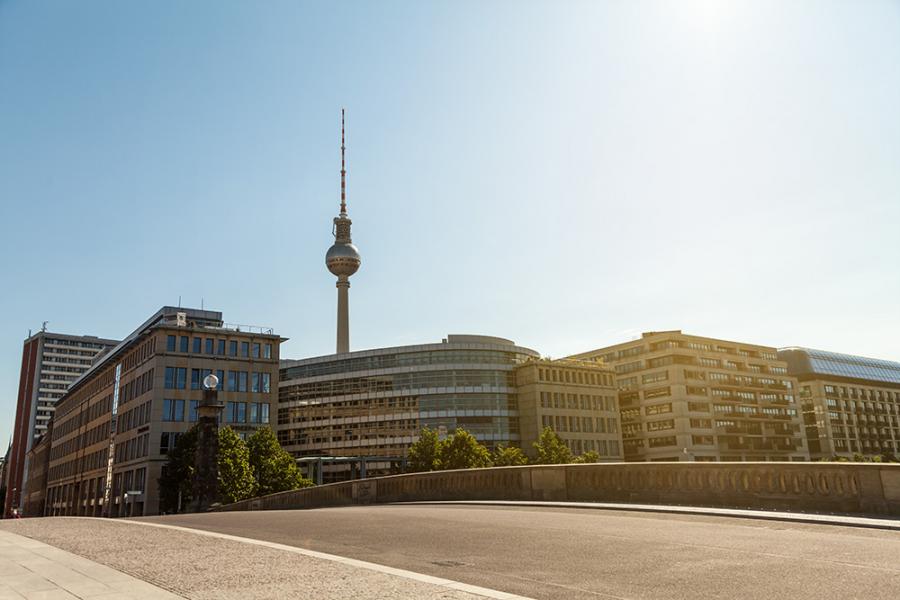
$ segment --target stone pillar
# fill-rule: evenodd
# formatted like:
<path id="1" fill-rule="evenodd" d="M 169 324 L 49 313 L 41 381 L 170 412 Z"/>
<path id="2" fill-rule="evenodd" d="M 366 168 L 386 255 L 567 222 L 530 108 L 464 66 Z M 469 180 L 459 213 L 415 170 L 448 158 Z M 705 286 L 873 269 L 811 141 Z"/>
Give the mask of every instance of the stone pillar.
<path id="1" fill-rule="evenodd" d="M 224 406 L 218 400 L 217 394 L 218 378 L 210 374 L 204 381 L 203 399 L 198 406 L 198 422 L 199 432 L 195 458 L 195 472 L 193 486 L 195 512 L 201 512 L 207 510 L 212 503 L 219 502 L 217 465 L 218 447 L 218 420 Z"/>

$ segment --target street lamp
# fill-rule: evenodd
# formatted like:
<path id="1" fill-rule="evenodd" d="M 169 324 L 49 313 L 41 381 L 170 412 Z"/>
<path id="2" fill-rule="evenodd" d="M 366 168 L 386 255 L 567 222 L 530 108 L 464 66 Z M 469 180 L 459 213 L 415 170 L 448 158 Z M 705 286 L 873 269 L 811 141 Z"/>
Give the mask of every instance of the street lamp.
<path id="1" fill-rule="evenodd" d="M 203 397 L 198 406 L 198 443 L 195 456 L 195 470 L 196 474 L 194 484 L 195 510 L 199 512 L 207 509 L 210 505 L 218 500 L 217 463 L 218 445 L 217 434 L 219 418 L 224 406 L 218 399 L 219 378 L 211 372 L 203 380 Z"/>

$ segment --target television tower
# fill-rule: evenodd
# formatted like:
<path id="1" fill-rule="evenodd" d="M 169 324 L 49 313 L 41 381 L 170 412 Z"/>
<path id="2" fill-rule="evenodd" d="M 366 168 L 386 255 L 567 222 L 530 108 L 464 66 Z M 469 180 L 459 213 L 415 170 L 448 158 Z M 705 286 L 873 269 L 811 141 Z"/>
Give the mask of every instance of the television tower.
<path id="1" fill-rule="evenodd" d="M 344 109 L 341 110 L 341 194 L 340 215 L 333 220 L 333 234 L 336 240 L 326 253 L 326 265 L 329 271 L 337 277 L 338 300 L 337 323 L 337 336 L 336 353 L 340 354 L 349 352 L 349 277 L 357 271 L 361 263 L 361 257 L 356 247 L 352 244 L 351 235 L 351 226 L 352 222 L 347 215 L 346 200 L 345 136 L 344 115 Z"/>

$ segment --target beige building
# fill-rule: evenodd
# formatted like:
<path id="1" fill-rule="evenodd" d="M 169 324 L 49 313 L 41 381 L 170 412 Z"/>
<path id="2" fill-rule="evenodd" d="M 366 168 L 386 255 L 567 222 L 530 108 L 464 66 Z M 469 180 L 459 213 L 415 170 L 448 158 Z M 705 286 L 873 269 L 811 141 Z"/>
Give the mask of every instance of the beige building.
<path id="1" fill-rule="evenodd" d="M 787 348 L 778 351 L 779 358 L 787 361 L 789 372 L 799 380 L 799 396 L 811 457 L 817 459 L 840 457 L 851 458 L 856 454 L 894 459 L 900 454 L 900 363 L 804 348 Z"/>
<path id="2" fill-rule="evenodd" d="M 614 370 L 595 361 L 541 359 L 529 361 L 515 368 L 515 381 L 519 419 L 519 426 L 523 449 L 531 458 L 536 454 L 532 445 L 546 426 L 554 429 L 575 455 L 590 451 L 596 451 L 603 461 L 623 461 L 622 444 L 616 395 Z"/>
<path id="3" fill-rule="evenodd" d="M 219 398 L 225 405 L 223 423 L 231 426 L 243 436 L 269 423 L 270 409 L 277 401 L 279 345 L 282 340 L 269 329 L 225 325 L 219 312 L 165 306 L 98 361 L 74 383 L 57 403 L 51 438 L 45 515 L 125 516 L 158 514 L 159 509 L 158 480 L 168 455 L 179 437 L 197 421 L 197 405 L 202 396 L 201 381 L 208 373 L 216 373 L 221 384 Z"/>
<path id="4" fill-rule="evenodd" d="M 679 460 L 717 461 L 808 460 L 809 456 L 802 430 L 796 398 L 797 380 L 787 374 L 787 365 L 772 347 L 686 335 L 678 331 L 644 333 L 640 339 L 576 355 L 578 359 L 598 359 L 615 367 L 625 460 L 630 461 Z"/>

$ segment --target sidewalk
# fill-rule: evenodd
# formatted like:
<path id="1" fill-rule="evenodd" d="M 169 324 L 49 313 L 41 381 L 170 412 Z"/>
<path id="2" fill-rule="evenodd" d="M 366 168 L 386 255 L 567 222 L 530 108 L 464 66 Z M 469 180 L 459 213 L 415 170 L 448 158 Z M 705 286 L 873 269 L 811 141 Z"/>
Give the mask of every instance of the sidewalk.
<path id="1" fill-rule="evenodd" d="M 81 598 L 87 600 L 186 598 L 193 600 L 279 600 L 290 598 L 324 600 L 485 600 L 527 600 L 520 596 L 367 562 L 252 539 L 141 521 L 71 517 L 49 517 L 0 521 L 0 600 Z M 253 536 L 252 527 L 244 535 Z"/>
<path id="2" fill-rule="evenodd" d="M 6 531 L 0 530 L 0 600 L 120 600 L 173 600 L 181 597 L 116 570 L 35 540 Z"/>

